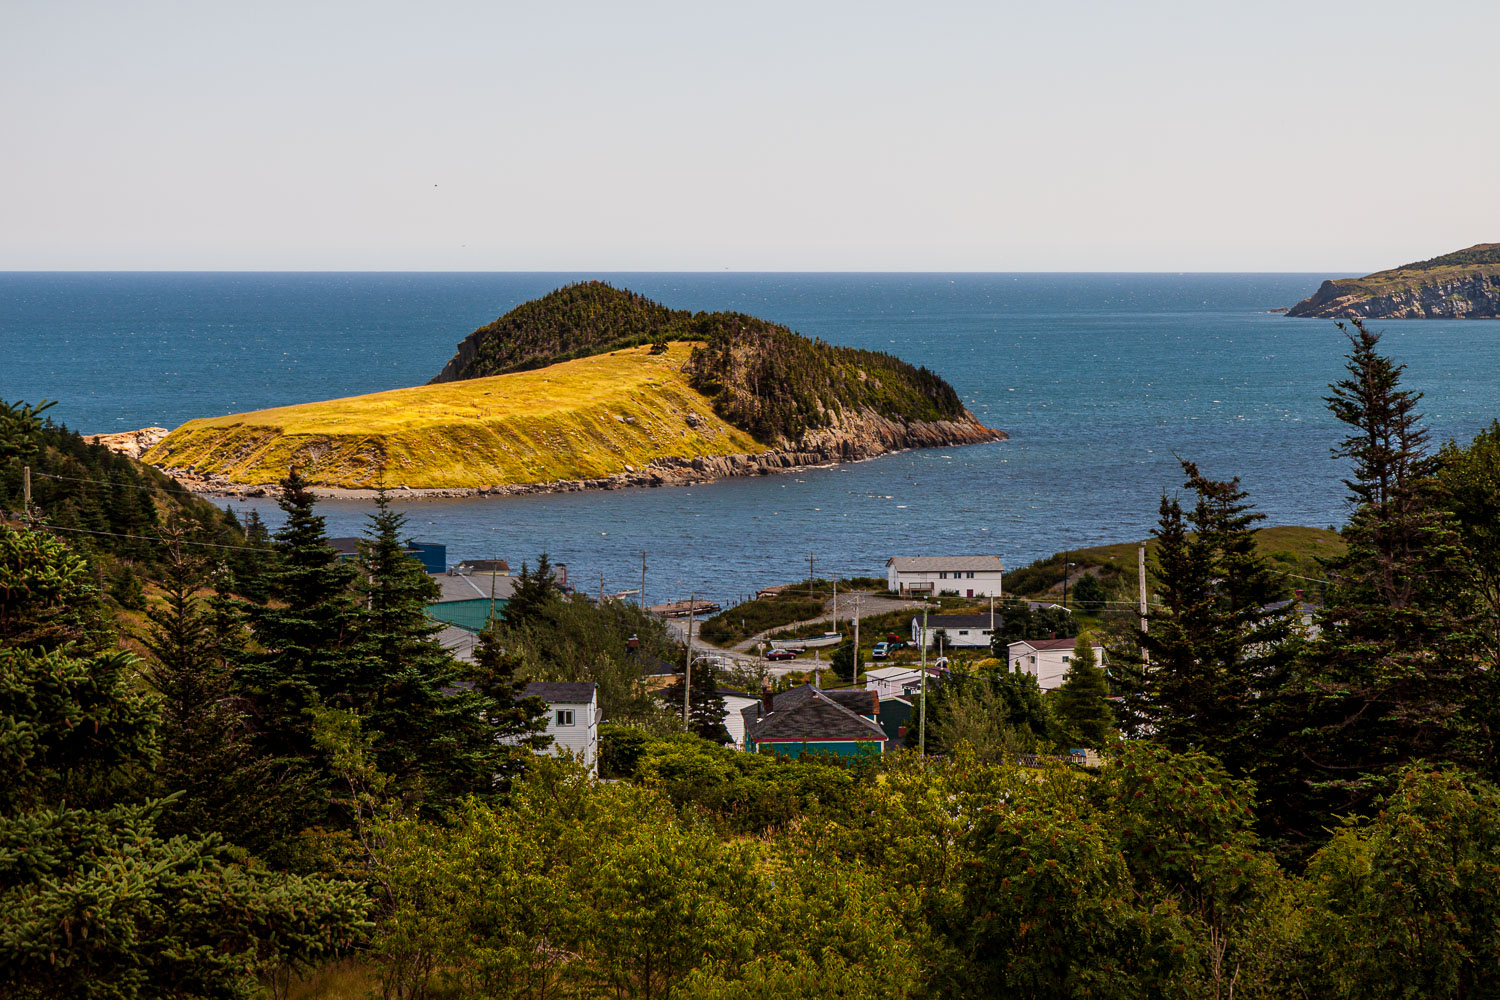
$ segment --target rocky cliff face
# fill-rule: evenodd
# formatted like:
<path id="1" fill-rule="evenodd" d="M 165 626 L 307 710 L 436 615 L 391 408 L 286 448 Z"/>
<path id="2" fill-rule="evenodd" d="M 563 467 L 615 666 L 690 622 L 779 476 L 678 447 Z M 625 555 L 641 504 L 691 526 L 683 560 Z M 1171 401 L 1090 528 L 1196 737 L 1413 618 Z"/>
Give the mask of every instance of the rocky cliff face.
<path id="1" fill-rule="evenodd" d="M 1500 269 L 1493 274 L 1479 274 L 1439 280 L 1405 289 L 1368 289 L 1359 280 L 1325 281 L 1315 294 L 1290 309 L 1288 316 L 1334 318 L 1349 317 L 1389 319 L 1466 318 L 1500 318 Z"/>
<path id="2" fill-rule="evenodd" d="M 84 435 L 83 440 L 90 444 L 99 444 L 110 450 L 127 456 L 131 458 L 138 459 L 158 443 L 167 437 L 169 433 L 168 429 L 161 427 L 147 427 L 138 430 L 90 435 Z"/>

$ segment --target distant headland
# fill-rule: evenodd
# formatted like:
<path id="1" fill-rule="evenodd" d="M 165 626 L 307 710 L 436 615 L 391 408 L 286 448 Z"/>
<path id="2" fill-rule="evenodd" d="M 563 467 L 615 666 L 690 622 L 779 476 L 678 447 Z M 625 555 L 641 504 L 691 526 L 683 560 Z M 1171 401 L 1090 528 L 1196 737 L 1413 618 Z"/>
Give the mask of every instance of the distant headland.
<path id="1" fill-rule="evenodd" d="M 940 376 L 885 353 L 829 345 L 749 315 L 672 310 L 637 294 L 599 282 L 583 282 L 523 304 L 467 337 L 440 374 L 426 386 L 185 422 L 142 457 L 195 489 L 212 492 L 267 488 L 295 465 L 313 485 L 340 490 L 388 489 L 441 495 L 501 494 L 669 485 L 863 459 L 908 448 L 939 447 L 1005 440 L 1004 432 L 984 427 Z"/>
<path id="2" fill-rule="evenodd" d="M 1324 281 L 1316 293 L 1286 311 L 1292 317 L 1403 319 L 1500 318 L 1500 243 L 1478 244 L 1467 249 L 1358 278 Z"/>

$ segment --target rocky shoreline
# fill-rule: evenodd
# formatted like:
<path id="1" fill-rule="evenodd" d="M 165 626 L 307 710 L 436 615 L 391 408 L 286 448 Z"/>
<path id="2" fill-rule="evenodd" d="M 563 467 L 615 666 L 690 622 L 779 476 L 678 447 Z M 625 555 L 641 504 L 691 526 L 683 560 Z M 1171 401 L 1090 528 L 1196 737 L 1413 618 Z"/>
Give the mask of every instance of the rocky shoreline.
<path id="1" fill-rule="evenodd" d="M 423 488 L 393 483 L 388 492 L 393 499 L 431 499 L 488 496 L 501 497 L 631 488 L 694 485 L 732 477 L 765 475 L 863 460 L 915 448 L 948 447 L 1008 440 L 1007 433 L 983 426 L 971 413 L 966 420 L 899 422 L 867 412 L 846 418 L 835 426 L 806 433 L 796 446 L 749 454 L 656 459 L 640 469 L 626 465 L 626 471 L 602 478 L 522 484 L 503 484 L 474 488 Z M 275 484 L 237 484 L 218 474 L 199 475 L 194 468 L 181 469 L 153 466 L 193 492 L 216 498 L 276 497 L 281 491 Z M 311 492 L 327 499 L 373 499 L 377 490 L 314 486 Z"/>

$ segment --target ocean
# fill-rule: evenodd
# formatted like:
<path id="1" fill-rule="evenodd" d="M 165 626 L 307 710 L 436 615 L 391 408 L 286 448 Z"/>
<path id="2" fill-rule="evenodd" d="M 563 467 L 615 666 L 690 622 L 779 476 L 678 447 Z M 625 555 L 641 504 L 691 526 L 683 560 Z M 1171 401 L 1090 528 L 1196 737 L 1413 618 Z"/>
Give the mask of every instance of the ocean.
<path id="1" fill-rule="evenodd" d="M 726 602 L 766 584 L 805 578 L 811 554 L 817 574 L 880 575 L 889 556 L 994 553 L 1013 568 L 1054 552 L 1146 536 L 1162 494 L 1180 487 L 1179 455 L 1218 479 L 1238 476 L 1269 524 L 1338 525 L 1346 518 L 1341 465 L 1329 453 L 1342 434 L 1321 400 L 1340 374 L 1346 343 L 1332 323 L 1271 314 L 1313 292 L 1322 274 L 166 273 L 0 273 L 0 400 L 55 398 L 54 418 L 82 432 L 112 431 L 423 383 L 439 371 L 463 336 L 514 306 L 572 281 L 599 277 L 677 308 L 743 311 L 835 343 L 888 351 L 945 376 L 981 420 L 1012 435 L 1005 443 L 902 453 L 839 467 L 685 487 L 504 498 L 412 501 L 406 508 L 414 537 L 447 543 L 450 560 L 499 556 L 516 565 L 544 550 L 568 567 L 575 586 L 613 591 L 638 585 L 644 550 L 650 602 L 698 594 Z M 1426 394 L 1421 407 L 1436 440 L 1467 439 L 1500 415 L 1500 321 L 1382 321 L 1383 349 L 1407 366 L 1405 384 Z M 360 532 L 370 505 L 330 501 L 320 505 L 333 535 Z M 279 524 L 274 503 L 254 501 L 264 517 Z"/>

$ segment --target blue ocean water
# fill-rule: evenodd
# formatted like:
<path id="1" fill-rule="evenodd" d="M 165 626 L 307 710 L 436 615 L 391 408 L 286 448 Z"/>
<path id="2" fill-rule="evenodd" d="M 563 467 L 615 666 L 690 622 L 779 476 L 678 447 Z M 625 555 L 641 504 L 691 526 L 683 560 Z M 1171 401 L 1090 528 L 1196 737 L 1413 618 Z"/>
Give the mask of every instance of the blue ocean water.
<path id="1" fill-rule="evenodd" d="M 545 549 L 587 588 L 624 589 L 638 581 L 642 549 L 647 550 L 649 600 L 703 593 L 722 600 L 805 574 L 810 552 L 820 573 L 875 574 L 891 554 L 997 553 L 1012 567 L 1056 551 L 1140 537 L 1150 530 L 1161 493 L 1181 482 L 1175 455 L 1192 459 L 1214 477 L 1239 476 L 1272 524 L 1339 524 L 1346 517 L 1338 465 L 1328 455 L 1340 433 L 1320 399 L 1340 373 L 1345 342 L 1332 324 L 1267 313 L 1310 294 L 1326 274 L 766 274 L 0 273 L 0 399 L 60 398 L 55 417 L 84 433 L 122 429 L 422 383 L 437 372 L 465 334 L 515 305 L 569 282 L 597 276 L 682 309 L 739 309 L 830 342 L 884 350 L 943 374 L 984 422 L 1012 434 L 1007 443 L 897 454 L 847 466 L 688 487 L 513 498 L 419 501 L 408 506 L 414 535 L 448 543 L 450 560 L 497 555 L 516 563 Z M 1436 439 L 1468 438 L 1500 414 L 1500 321 L 1382 321 L 1384 350 L 1408 365 L 1406 384 L 1427 394 L 1422 407 Z M 361 503 L 329 502 L 322 506 L 333 534 L 357 533 L 369 508 Z M 262 513 L 276 524 L 275 505 L 261 504 Z"/>

